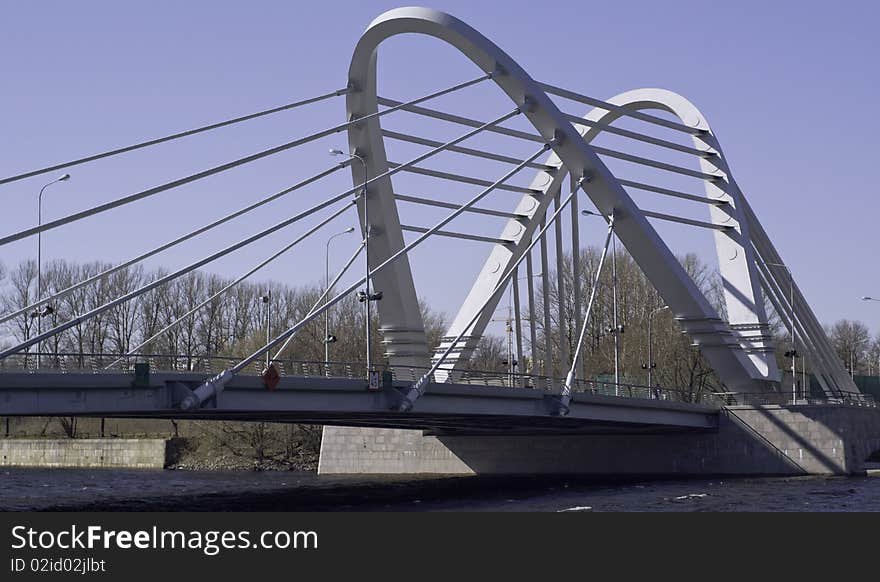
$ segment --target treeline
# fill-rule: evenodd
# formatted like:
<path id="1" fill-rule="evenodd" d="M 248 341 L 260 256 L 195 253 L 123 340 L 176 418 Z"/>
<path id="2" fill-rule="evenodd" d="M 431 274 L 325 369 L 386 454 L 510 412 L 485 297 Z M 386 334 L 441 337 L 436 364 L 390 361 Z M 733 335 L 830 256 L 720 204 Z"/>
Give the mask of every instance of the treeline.
<path id="1" fill-rule="evenodd" d="M 267 323 L 272 337 L 304 318 L 323 291 L 316 285 L 293 286 L 277 282 L 258 284 L 243 281 L 187 318 L 183 316 L 194 306 L 208 299 L 230 283 L 230 279 L 198 271 L 179 278 L 68 329 L 43 343 L 43 353 L 125 354 L 173 322 L 180 322 L 138 351 L 143 354 L 177 354 L 184 367 L 204 356 L 242 358 L 265 344 Z M 614 334 L 619 333 L 619 371 L 623 382 L 646 384 L 650 338 L 653 355 L 653 384 L 691 390 L 695 398 L 708 389 L 721 388 L 711 369 L 681 330 L 640 268 L 623 249 L 614 257 L 607 257 L 583 349 L 582 378 L 612 379 L 614 372 Z M 581 281 L 580 313 L 584 315 L 602 250 L 591 247 L 582 249 L 579 272 L 574 274 L 570 254 L 563 261 L 563 294 L 559 292 L 556 272 L 551 272 L 548 298 L 549 328 L 545 324 L 544 296 L 540 279 L 534 279 L 535 313 L 528 312 L 526 280 L 519 280 L 524 358 L 514 368 L 519 372 L 565 377 L 578 335 L 573 281 Z M 52 302 L 50 313 L 25 313 L 5 323 L 2 330 L 6 345 L 33 337 L 39 319 L 45 331 L 166 275 L 162 269 L 148 270 L 139 266 L 120 270 Z M 876 374 L 880 368 L 880 338 L 873 338 L 862 322 L 843 320 L 825 328 L 842 362 L 856 374 Z M 330 333 L 338 339 L 330 345 L 330 361 L 360 362 L 365 360 L 363 306 L 353 295 L 338 303 L 328 314 Z M 0 268 L 0 311 L 11 314 L 36 301 L 37 265 L 30 259 L 7 270 Z M 79 264 L 58 260 L 43 265 L 41 297 L 51 296 L 112 266 L 101 262 Z M 489 328 L 468 366 L 473 369 L 503 372 L 508 369 L 508 339 L 503 326 Z M 324 319 L 319 317 L 296 336 L 282 356 L 286 359 L 320 362 L 324 360 Z M 679 258 L 686 271 L 724 317 L 720 275 L 691 253 Z M 421 305 L 430 347 L 436 346 L 446 329 L 445 316 Z M 780 369 L 787 370 L 790 363 L 781 356 L 790 344 L 786 328 L 768 305 Z M 374 309 L 372 360 L 383 362 L 379 321 Z M 613 330 L 614 312 L 612 259 L 617 273 L 617 316 L 620 332 Z M 506 318 L 510 295 L 509 288 L 499 303 L 494 320 Z M 545 328 L 549 329 L 550 358 L 546 357 Z M 534 321 L 536 341 L 532 347 L 529 320 Z M 512 356 L 516 360 L 515 336 L 510 338 Z M 651 338 L 648 333 L 648 319 L 652 322 Z"/>
<path id="2" fill-rule="evenodd" d="M 648 345 L 648 321 L 653 311 L 653 361 L 656 365 L 652 379 L 664 386 L 691 390 L 694 396 L 709 388 L 720 387 L 720 383 L 699 353 L 690 346 L 690 341 L 681 331 L 668 310 L 658 310 L 664 302 L 632 258 L 623 250 L 616 255 L 618 308 L 618 321 L 624 329 L 619 338 L 621 376 L 628 382 L 647 383 Z M 855 375 L 880 375 L 880 333 L 873 337 L 865 323 L 854 320 L 843 319 L 823 328 L 845 369 Z M 613 374 L 613 336 L 609 331 L 613 323 L 612 270 L 607 263 L 600 281 L 595 310 L 588 327 L 584 377 Z M 551 279 L 550 293 L 551 339 L 554 354 L 572 353 L 577 337 L 572 335 L 574 307 L 572 260 L 566 255 L 564 263 L 563 325 L 567 333 L 559 334 L 559 298 L 555 275 Z M 692 253 L 679 257 L 680 263 L 722 317 L 726 318 L 720 274 Z M 783 355 L 791 348 L 791 336 L 788 327 L 765 297 L 765 308 L 776 347 L 777 366 L 784 375 L 789 373 L 791 360 Z M 598 264 L 600 249 L 591 248 L 583 250 L 580 279 L 585 294 L 589 292 Z M 543 301 L 539 294 L 538 305 L 539 347 L 543 345 Z M 806 365 L 806 372 L 810 373 L 810 361 L 797 360 L 798 375 Z M 567 345 L 559 345 L 560 338 L 565 338 Z M 798 350 L 803 356 L 803 347 L 799 344 Z"/>
<path id="3" fill-rule="evenodd" d="M 199 367 L 199 358 L 216 356 L 242 359 L 266 343 L 267 324 L 272 336 L 303 319 L 323 292 L 318 286 L 293 286 L 276 282 L 259 285 L 243 281 L 213 300 L 207 301 L 230 283 L 228 278 L 196 271 L 73 326 L 43 343 L 43 354 L 126 354 L 171 323 L 180 322 L 139 349 L 140 354 L 177 354 L 176 367 Z M 632 259 L 621 250 L 616 257 L 620 359 L 621 378 L 625 382 L 643 384 L 647 381 L 647 319 L 653 314 L 654 384 L 691 389 L 695 398 L 715 383 L 711 369 L 678 328 L 668 311 L 656 311 L 663 302 Z M 546 357 L 543 288 L 535 278 L 535 313 L 529 313 L 525 282 L 521 284 L 523 359 L 515 365 L 516 372 L 563 377 L 568 370 L 578 332 L 575 319 L 572 260 L 565 257 L 563 276 L 565 292 L 560 298 L 555 271 L 551 273 L 548 299 L 551 358 Z M 3 331 L 12 343 L 34 337 L 38 320 L 45 331 L 165 276 L 166 271 L 134 267 L 120 270 L 56 300 L 49 311 L 25 313 L 6 323 Z M 583 377 L 610 380 L 614 371 L 612 283 L 610 261 L 602 274 L 582 360 Z M 352 295 L 330 309 L 328 330 L 338 340 L 330 345 L 330 361 L 359 363 L 365 360 L 363 305 Z M 0 306 L 5 314 L 17 311 L 35 302 L 37 281 L 36 262 L 26 260 L 5 273 L 0 293 Z M 49 297 L 112 267 L 100 262 L 77 264 L 58 260 L 43 265 L 41 297 Z M 508 337 L 501 326 L 488 329 L 467 367 L 471 369 L 504 372 L 508 370 Z M 281 357 L 285 359 L 320 362 L 324 360 L 324 322 L 322 316 L 301 330 Z M 696 282 L 721 307 L 717 275 L 691 254 L 681 261 Z M 581 312 L 585 313 L 601 250 L 588 247 L 581 252 Z M 431 349 L 437 345 L 446 328 L 445 318 L 425 305 L 421 306 Z M 372 361 L 382 362 L 380 324 L 374 309 Z M 507 313 L 507 302 L 502 297 L 494 320 L 502 319 Z M 529 321 L 534 321 L 536 341 L 532 347 Z M 207 304 L 189 317 L 187 311 L 206 300 Z M 560 334 L 560 321 L 566 333 Z"/>
<path id="4" fill-rule="evenodd" d="M 719 390 L 720 384 L 710 366 L 681 330 L 658 293 L 626 251 L 620 248 L 614 257 L 609 251 L 599 282 L 592 314 L 588 323 L 583 350 L 581 377 L 610 381 L 614 379 L 615 339 L 617 334 L 619 355 L 618 366 L 621 382 L 646 385 L 648 381 L 648 365 L 654 363 L 651 384 L 688 391 L 684 398 L 698 401 L 705 392 Z M 571 254 L 564 255 L 562 285 L 565 292 L 559 293 L 556 273 L 551 277 L 548 296 L 551 351 L 555 375 L 564 377 L 570 365 L 578 337 L 574 288 L 574 281 L 579 279 L 581 290 L 581 318 L 585 313 L 587 304 L 596 276 L 601 256 L 601 248 L 591 247 L 581 250 L 579 271 L 575 274 Z M 724 308 L 719 275 L 692 253 L 678 258 L 685 270 L 724 318 Z M 545 340 L 544 298 L 539 285 L 536 303 L 537 348 L 535 354 L 537 367 L 542 369 Z M 615 327 L 614 272 L 616 276 L 617 329 Z M 653 356 L 649 363 L 649 342 Z M 649 336 L 649 319 L 652 325 Z"/>
<path id="5" fill-rule="evenodd" d="M 847 370 L 856 375 L 880 375 L 880 334 L 872 336 L 866 325 L 860 321 L 843 319 L 830 326 L 826 325 L 825 330 L 829 337 L 835 352 L 844 364 Z"/>
<path id="6" fill-rule="evenodd" d="M 171 323 L 180 322 L 139 349 L 140 354 L 176 354 L 185 365 L 203 356 L 241 358 L 250 354 L 266 343 L 267 328 L 273 337 L 304 318 L 324 291 L 316 286 L 291 286 L 277 282 L 255 285 L 244 280 L 214 299 L 209 300 L 232 281 L 217 275 L 195 271 L 77 324 L 43 342 L 42 353 L 101 354 L 125 355 Z M 40 321 L 43 332 L 142 287 L 167 274 L 162 270 L 147 270 L 139 266 L 120 270 L 53 301 L 48 314 L 44 308 L 21 315 L 7 322 L 2 330 L 8 339 L 5 343 L 20 342 L 35 336 Z M 366 344 L 364 329 L 363 305 L 352 296 L 344 299 L 328 312 L 329 332 L 339 340 L 331 345 L 331 361 L 353 362 L 364 361 Z M 35 261 L 24 261 L 6 273 L 0 296 L 0 308 L 5 313 L 15 312 L 33 303 L 36 299 L 37 271 Z M 106 263 L 75 264 L 60 260 L 43 265 L 41 297 L 49 297 L 113 266 Z M 324 361 L 324 318 L 320 317 L 297 334 L 283 354 L 284 359 Z M 443 318 L 426 307 L 422 309 L 429 337 L 436 343 L 443 331 Z M 373 360 L 381 361 L 381 345 L 376 318 L 371 344 Z M 206 305 L 191 315 L 185 316 L 192 308 L 206 300 Z"/>

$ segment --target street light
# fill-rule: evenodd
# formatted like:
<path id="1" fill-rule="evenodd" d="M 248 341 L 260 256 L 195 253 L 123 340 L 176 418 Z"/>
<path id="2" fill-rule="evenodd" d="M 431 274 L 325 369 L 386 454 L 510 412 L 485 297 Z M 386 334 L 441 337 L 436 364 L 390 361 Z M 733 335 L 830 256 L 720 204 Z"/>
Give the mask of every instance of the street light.
<path id="1" fill-rule="evenodd" d="M 868 296 L 863 296 L 861 299 L 864 301 L 869 301 L 880 302 L 880 299 L 875 298 Z M 880 353 L 878 353 L 878 376 L 880 376 Z M 851 365 L 851 376 L 852 374 L 852 363 Z"/>
<path id="2" fill-rule="evenodd" d="M 55 180 L 46 184 L 42 187 L 38 196 L 38 226 L 42 226 L 42 199 L 44 191 L 50 186 L 57 183 L 68 181 L 70 178 L 70 174 L 66 173 Z M 41 273 L 41 231 L 38 231 L 37 280 L 36 300 L 39 301 L 42 296 Z M 51 306 L 47 306 L 42 313 L 37 313 L 37 325 L 38 327 L 37 334 L 41 336 L 42 330 L 41 320 L 43 316 L 50 315 L 54 311 Z M 37 367 L 40 368 L 40 353 L 42 350 L 42 342 L 38 342 L 37 346 Z"/>
<path id="3" fill-rule="evenodd" d="M 618 314 L 617 289 L 616 248 L 616 233 L 613 234 L 611 241 L 612 247 L 611 251 L 612 269 L 612 292 L 613 318 L 612 327 L 608 329 L 608 333 L 613 333 L 614 341 L 614 356 L 615 394 L 618 394 L 620 384 L 619 365 L 620 358 L 619 347 L 619 335 L 624 331 L 623 326 L 619 325 Z M 588 210 L 582 210 L 581 214 L 585 216 L 597 216 L 608 219 L 604 215 L 599 213 Z"/>
<path id="4" fill-rule="evenodd" d="M 647 370 L 649 391 L 653 388 L 652 379 L 652 370 L 656 365 L 653 361 L 652 336 L 652 322 L 654 314 L 664 310 L 669 309 L 669 306 L 662 306 L 651 311 L 648 320 L 648 362 L 646 366 Z"/>
<path id="5" fill-rule="evenodd" d="M 266 295 L 261 296 L 262 303 L 266 304 L 266 343 L 269 344 L 271 340 L 270 318 L 271 294 L 271 290 L 268 290 Z M 266 350 L 266 368 L 268 371 L 270 364 L 270 350 Z"/>
<path id="6" fill-rule="evenodd" d="M 370 269 L 369 240 L 371 233 L 368 211 L 368 190 L 366 185 L 368 173 L 367 166 L 363 158 L 357 154 L 347 153 L 339 149 L 330 149 L 329 154 L 335 156 L 347 156 L 351 159 L 357 159 L 363 167 L 364 177 L 360 192 L 363 197 L 363 221 L 365 264 L 365 291 L 358 293 L 358 299 L 365 304 L 366 350 L 366 364 L 368 379 L 371 369 L 371 333 L 370 310 L 370 302 L 381 300 L 382 292 L 370 293 Z"/>
<path id="7" fill-rule="evenodd" d="M 337 233 L 330 236 L 326 242 L 325 249 L 325 295 L 329 297 L 330 290 L 329 273 L 329 250 L 331 241 L 338 236 L 354 232 L 354 227 L 350 227 L 345 230 Z M 335 335 L 331 337 L 329 330 L 329 309 L 324 311 L 324 319 L 325 369 L 329 364 L 329 344 L 336 341 Z"/>
<path id="8" fill-rule="evenodd" d="M 792 339 L 792 348 L 790 352 L 786 354 L 791 356 L 791 368 L 793 387 L 792 385 L 793 402 L 796 402 L 797 398 L 796 360 L 798 356 L 796 348 L 796 337 L 795 314 L 794 291 L 793 276 L 790 269 L 785 264 L 779 263 L 764 263 L 767 265 L 784 268 L 788 272 L 790 284 L 790 302 L 791 316 L 790 320 Z"/>
<path id="9" fill-rule="evenodd" d="M 493 322 L 503 322 L 506 324 L 507 344 L 507 360 L 508 372 L 510 376 L 509 380 L 512 386 L 513 377 L 516 373 L 516 366 L 518 366 L 522 358 L 522 354 L 518 353 L 516 358 L 513 357 L 513 328 L 512 299 L 514 287 L 520 281 L 543 276 L 543 272 L 523 277 L 517 277 L 515 281 L 512 281 L 508 291 L 507 317 L 503 319 L 492 319 Z M 517 336 L 518 352 L 520 352 L 521 344 L 521 329 L 517 329 Z M 533 317 L 530 317 L 526 320 L 531 321 Z"/>
<path id="10" fill-rule="evenodd" d="M 520 281 L 525 281 L 529 279 L 536 279 L 544 276 L 543 271 L 536 273 L 532 273 L 532 276 L 517 277 L 507 294 L 507 312 L 508 324 L 507 322 L 508 333 L 510 330 L 510 313 L 511 309 L 510 306 L 513 296 L 513 285 L 518 285 Z M 521 329 L 516 329 L 517 344 L 522 345 Z M 534 321 L 534 314 L 529 313 L 528 322 Z M 507 346 L 508 344 L 508 352 L 510 352 L 510 340 L 508 335 Z M 522 354 L 518 354 L 518 359 L 522 360 Z M 517 289 L 517 295 L 519 292 Z"/>

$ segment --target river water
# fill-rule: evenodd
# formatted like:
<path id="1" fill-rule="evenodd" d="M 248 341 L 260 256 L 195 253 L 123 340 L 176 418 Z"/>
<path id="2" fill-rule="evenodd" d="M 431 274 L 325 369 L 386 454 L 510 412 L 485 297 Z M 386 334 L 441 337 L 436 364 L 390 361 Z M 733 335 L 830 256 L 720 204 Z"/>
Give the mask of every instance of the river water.
<path id="1" fill-rule="evenodd" d="M 880 511 L 880 475 L 841 477 L 759 478 L 622 481 L 554 477 L 550 478 L 474 477 L 460 478 L 357 478 L 319 477 L 309 472 L 235 472 L 0 468 L 0 510 L 232 511 L 610 511 Z"/>

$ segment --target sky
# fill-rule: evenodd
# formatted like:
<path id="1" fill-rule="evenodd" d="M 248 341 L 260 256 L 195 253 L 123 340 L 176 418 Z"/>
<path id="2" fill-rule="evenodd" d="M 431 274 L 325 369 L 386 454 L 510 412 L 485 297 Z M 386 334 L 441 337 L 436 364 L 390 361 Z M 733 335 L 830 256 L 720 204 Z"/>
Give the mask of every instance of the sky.
<path id="1" fill-rule="evenodd" d="M 863 319 L 874 333 L 880 332 L 880 304 L 860 301 L 862 295 L 880 295 L 878 256 L 877 144 L 880 119 L 874 112 L 878 86 L 878 3 L 845 1 L 826 7 L 807 2 L 728 2 L 438 1 L 430 5 L 466 21 L 506 51 L 534 78 L 603 99 L 639 87 L 662 87 L 684 95 L 701 109 L 719 138 L 734 175 L 820 320 L 828 324 L 842 318 Z M 98 2 L 3 1 L 0 27 L 0 176 L 9 175 L 343 88 L 353 47 L 371 19 L 399 4 L 392 2 Z M 309 145 L 44 234 L 43 259 L 120 262 L 334 164 L 326 150 L 347 145 L 344 132 Z M 48 221 L 345 121 L 344 97 L 305 108 L 67 170 L 73 179 L 45 190 L 42 216 Z M 390 40 L 379 52 L 380 95 L 405 100 L 478 76 L 478 70 L 461 55 L 431 38 L 408 36 Z M 489 252 L 481 243 L 446 239 L 415 252 L 411 260 L 419 294 L 440 311 L 453 314 Z M 148 262 L 147 267 L 180 267 L 351 186 L 350 177 L 339 174 Z M 253 279 L 317 285 L 324 276 L 325 236 L 321 234 L 285 255 Z M 8 234 L 36 224 L 37 193 L 54 174 L 0 186 L 0 232 Z M 495 87 L 485 84 L 431 105 L 487 121 L 510 110 L 510 105 Z M 207 270 L 231 277 L 241 273 L 307 228 L 298 224 L 211 265 Z M 479 190 L 404 175 L 394 179 L 397 191 L 462 201 Z M 657 228 L 676 253 L 692 251 L 712 262 L 712 236 L 665 225 Z M 400 114 L 383 120 L 383 126 L 446 140 L 465 130 Z M 449 156 L 430 166 L 495 180 L 507 168 Z M 0 261 L 8 267 L 36 255 L 36 240 L 28 239 L 0 248 Z M 521 157 L 533 152 L 536 144 L 488 138 L 473 143 Z M 411 225 L 430 226 L 445 214 L 417 208 L 400 211 Z M 335 238 L 329 260 L 338 267 L 352 251 L 357 236 Z M 460 226 L 496 237 L 498 223 L 470 221 Z M 389 158 L 401 162 L 424 149 L 389 146 Z M 665 200 L 637 198 L 644 207 L 668 212 Z M 586 227 L 585 242 L 596 244 L 604 227 Z M 486 202 L 505 206 L 517 200 L 499 192 Z M 330 225 L 338 232 L 354 224 L 353 213 Z M 689 207 L 680 211 L 705 220 L 705 209 Z M 568 102 L 565 111 L 583 115 L 584 107 Z M 527 186 L 531 176 L 524 174 L 512 182 Z"/>

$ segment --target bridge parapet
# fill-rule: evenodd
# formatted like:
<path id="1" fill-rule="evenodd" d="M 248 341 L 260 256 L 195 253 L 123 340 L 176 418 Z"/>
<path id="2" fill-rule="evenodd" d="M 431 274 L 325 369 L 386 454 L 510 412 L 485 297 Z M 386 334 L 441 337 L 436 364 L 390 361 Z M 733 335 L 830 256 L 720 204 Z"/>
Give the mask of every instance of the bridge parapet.
<path id="1" fill-rule="evenodd" d="M 861 393 L 843 393 L 838 396 L 820 396 L 798 397 L 793 399 L 791 395 L 786 393 L 770 393 L 766 392 L 754 393 L 722 392 L 712 394 L 726 406 L 735 406 L 739 405 L 752 406 L 761 406 L 772 405 L 781 406 L 828 405 L 832 406 L 837 405 L 870 408 L 878 408 L 878 402 L 872 395 Z"/>
<path id="2" fill-rule="evenodd" d="M 34 353 L 17 354 L 0 361 L 0 371 L 55 375 L 88 372 L 94 374 L 134 373 L 136 364 L 148 363 L 150 372 L 168 376 L 176 373 L 185 374 L 193 372 L 210 373 L 228 368 L 238 362 L 237 358 L 221 356 L 157 354 L 146 354 L 126 359 L 108 368 L 108 364 L 117 361 L 118 355 L 98 353 L 47 353 L 41 354 L 40 368 L 36 367 L 37 357 Z M 571 386 L 573 392 L 593 395 L 678 402 L 705 403 L 714 406 L 720 406 L 731 401 L 729 397 L 720 397 L 716 393 L 702 392 L 689 388 L 665 387 L 657 385 L 650 387 L 642 384 L 591 379 L 575 379 Z M 555 395 L 565 379 L 558 377 L 487 370 L 466 369 L 434 378 L 432 384 L 532 389 Z M 367 379 L 366 362 L 330 362 L 273 358 L 272 362 L 281 377 L 343 379 L 350 380 Z M 391 365 L 372 366 L 381 375 L 387 372 L 392 383 L 409 384 L 419 379 L 431 369 L 425 366 Z M 265 362 L 258 361 L 241 372 L 245 376 L 261 375 L 265 370 Z"/>

